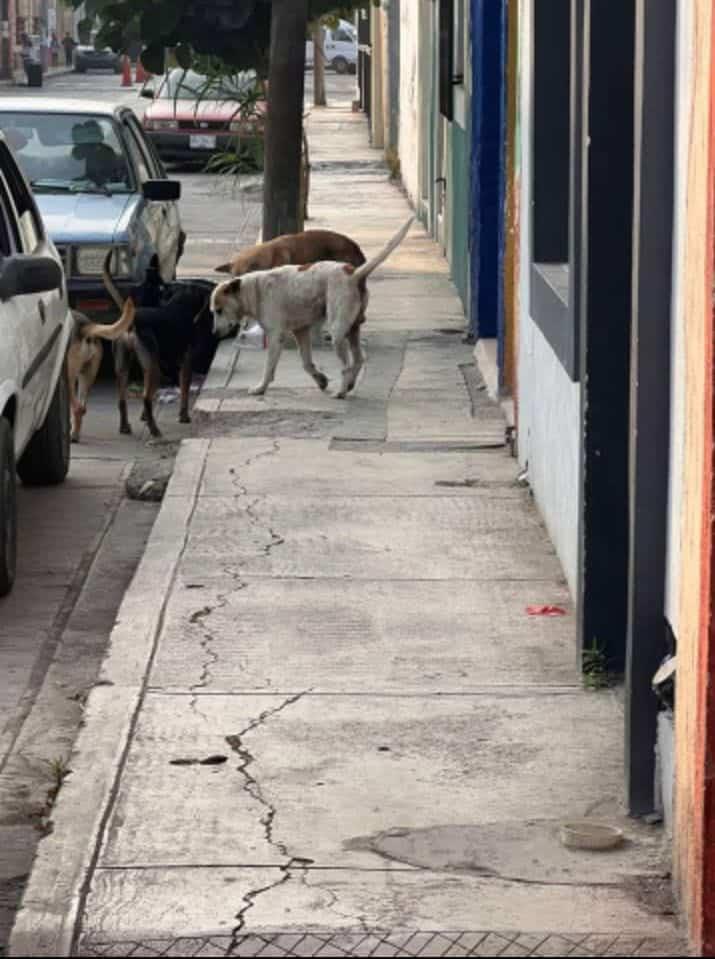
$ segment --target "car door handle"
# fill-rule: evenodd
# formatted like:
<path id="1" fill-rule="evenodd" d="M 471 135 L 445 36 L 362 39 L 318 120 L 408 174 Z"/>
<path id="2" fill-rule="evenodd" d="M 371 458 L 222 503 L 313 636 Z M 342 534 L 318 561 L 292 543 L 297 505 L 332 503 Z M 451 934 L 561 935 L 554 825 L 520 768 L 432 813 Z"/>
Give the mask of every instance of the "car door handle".
<path id="1" fill-rule="evenodd" d="M 46 321 L 46 308 L 44 302 L 40 300 L 38 308 L 41 323 L 44 325 Z"/>

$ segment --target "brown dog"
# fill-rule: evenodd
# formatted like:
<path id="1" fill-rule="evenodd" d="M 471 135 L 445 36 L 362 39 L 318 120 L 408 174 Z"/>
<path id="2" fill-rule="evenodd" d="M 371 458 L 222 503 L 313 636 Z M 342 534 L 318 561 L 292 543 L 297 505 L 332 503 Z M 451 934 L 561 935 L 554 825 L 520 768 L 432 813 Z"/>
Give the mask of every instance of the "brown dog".
<path id="1" fill-rule="evenodd" d="M 72 427 L 71 438 L 72 442 L 79 442 L 83 417 L 86 413 L 88 396 L 97 376 L 102 358 L 102 348 L 100 339 L 115 342 L 131 329 L 135 318 L 135 308 L 132 300 L 128 299 L 123 306 L 122 313 L 118 321 L 111 325 L 94 323 L 81 313 L 73 311 L 74 328 L 67 353 L 67 368 L 72 418 Z"/>
<path id="2" fill-rule="evenodd" d="M 253 272 L 267 270 L 286 265 L 303 265 L 326 261 L 334 261 L 347 263 L 357 268 L 365 263 L 366 259 L 360 247 L 347 236 L 327 230 L 311 230 L 300 233 L 280 236 L 272 240 L 242 250 L 231 261 L 216 268 L 217 272 L 230 273 L 234 276 L 242 276 Z"/>

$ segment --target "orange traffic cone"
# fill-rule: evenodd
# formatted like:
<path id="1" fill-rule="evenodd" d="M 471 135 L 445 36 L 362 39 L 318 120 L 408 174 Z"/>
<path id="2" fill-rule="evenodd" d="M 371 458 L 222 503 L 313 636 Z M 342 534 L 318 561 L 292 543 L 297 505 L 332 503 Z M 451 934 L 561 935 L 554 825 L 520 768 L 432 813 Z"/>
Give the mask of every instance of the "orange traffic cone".
<path id="1" fill-rule="evenodd" d="M 123 61 L 122 81 L 121 86 L 124 87 L 132 87 L 133 83 L 131 73 L 131 64 L 128 56 L 124 54 Z"/>
<path id="2" fill-rule="evenodd" d="M 144 68 L 140 56 L 137 60 L 136 71 L 135 76 L 135 80 L 137 84 L 146 82 L 150 75 L 146 71 Z"/>

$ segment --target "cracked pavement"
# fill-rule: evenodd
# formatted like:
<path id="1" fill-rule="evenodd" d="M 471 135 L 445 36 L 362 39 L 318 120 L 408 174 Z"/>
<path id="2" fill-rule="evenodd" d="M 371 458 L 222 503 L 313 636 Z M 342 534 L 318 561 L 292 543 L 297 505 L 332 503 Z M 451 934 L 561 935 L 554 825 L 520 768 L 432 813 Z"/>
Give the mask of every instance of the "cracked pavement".
<path id="1" fill-rule="evenodd" d="M 272 387 L 263 399 L 246 395 L 263 362 L 262 353 L 221 348 L 198 405 L 197 437 L 184 443 L 140 572 L 125 599 L 102 676 L 114 685 L 93 691 L 72 769 L 31 885 L 32 897 L 14 941 L 15 955 L 396 955 L 543 954 L 601 955 L 618 943 L 634 954 L 675 955 L 680 947 L 668 900 L 661 830 L 626 820 L 619 802 L 622 785 L 622 713 L 614 693 L 584 690 L 574 666 L 574 614 L 555 553 L 506 447 L 502 414 L 481 389 L 470 348 L 460 341 L 464 314 L 438 249 L 417 225 L 371 284 L 366 374 L 346 403 L 324 396 L 302 370 L 296 351 L 285 350 Z M 312 224 L 350 233 L 369 250 L 379 247 L 406 217 L 405 199 L 375 164 L 313 173 Z M 563 849 L 558 824 L 597 808 L 599 816 L 624 827 L 629 842 L 604 856 Z M 343 155 L 374 160 L 359 116 L 329 109 L 312 117 L 315 157 L 330 153 L 339 139 Z M 564 606 L 566 617 L 528 617 L 525 608 L 535 602 Z M 322 348 L 315 360 L 334 379 L 335 362 Z"/>

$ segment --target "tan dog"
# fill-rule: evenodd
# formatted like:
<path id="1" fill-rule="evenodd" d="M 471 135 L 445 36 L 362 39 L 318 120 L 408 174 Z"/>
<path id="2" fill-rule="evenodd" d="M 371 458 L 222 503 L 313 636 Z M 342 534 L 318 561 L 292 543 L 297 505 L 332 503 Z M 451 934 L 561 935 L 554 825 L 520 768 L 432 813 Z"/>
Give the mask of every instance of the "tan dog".
<path id="1" fill-rule="evenodd" d="M 79 442 L 83 417 L 86 413 L 89 393 L 96 379 L 102 359 L 102 348 L 100 340 L 116 341 L 131 329 L 135 318 L 135 309 L 133 301 L 129 299 L 124 306 L 122 314 L 117 322 L 111 325 L 106 325 L 92 322 L 83 314 L 73 310 L 74 327 L 67 355 L 67 369 L 72 419 L 72 427 L 71 438 L 72 442 Z"/>
<path id="2" fill-rule="evenodd" d="M 234 276 L 242 276 L 254 272 L 267 270 L 286 265 L 303 265 L 326 261 L 335 261 L 349 264 L 356 268 L 363 265 L 366 259 L 360 247 L 347 236 L 327 230 L 311 230 L 300 233 L 280 236 L 272 240 L 242 250 L 231 261 L 216 268 L 216 272 L 230 273 Z"/>

